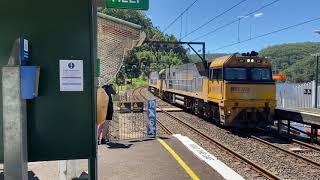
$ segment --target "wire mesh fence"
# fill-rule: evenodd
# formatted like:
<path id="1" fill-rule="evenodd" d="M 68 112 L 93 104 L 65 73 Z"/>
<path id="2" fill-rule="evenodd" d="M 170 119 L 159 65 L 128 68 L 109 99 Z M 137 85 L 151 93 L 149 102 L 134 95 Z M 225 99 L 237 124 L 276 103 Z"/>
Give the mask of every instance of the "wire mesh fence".
<path id="1" fill-rule="evenodd" d="M 128 99 L 126 94 L 118 95 L 117 101 L 114 101 L 114 110 L 115 108 L 113 119 L 109 123 L 109 140 L 112 142 L 126 141 L 133 140 L 142 140 L 146 138 L 147 124 L 148 117 L 147 119 L 146 102 L 136 101 Z"/>

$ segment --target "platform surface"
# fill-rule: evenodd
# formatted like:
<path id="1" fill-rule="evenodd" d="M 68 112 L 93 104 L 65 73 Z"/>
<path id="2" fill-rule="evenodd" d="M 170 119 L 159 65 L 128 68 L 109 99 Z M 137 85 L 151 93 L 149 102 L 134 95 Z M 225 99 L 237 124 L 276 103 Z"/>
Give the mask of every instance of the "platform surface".
<path id="1" fill-rule="evenodd" d="M 278 119 L 290 120 L 295 122 L 302 123 L 312 124 L 319 125 L 320 127 L 320 109 L 312 108 L 296 108 L 286 109 L 278 108 L 275 110 L 275 114 Z"/>
<path id="2" fill-rule="evenodd" d="M 191 176 L 187 172 L 157 139 L 142 141 L 134 142 L 116 143 L 98 146 L 98 176 L 99 180 L 113 180 L 128 179 L 132 180 L 137 179 L 141 180 L 160 179 L 167 179 L 180 180 L 191 179 Z M 223 179 L 221 175 L 204 162 L 199 159 L 181 143 L 177 138 L 171 136 L 162 139 L 165 143 L 171 147 L 174 151 L 193 171 L 200 179 L 217 180 Z M 30 176 L 32 180 L 54 180 L 59 179 L 58 164 L 57 160 L 52 162 L 29 163 Z M 77 160 L 77 173 L 79 176 L 82 172 L 87 171 L 87 160 Z M 68 164 L 68 178 L 70 175 L 70 161 Z M 3 179 L 3 173 L 1 178 L 0 174 L 0 180 Z"/>

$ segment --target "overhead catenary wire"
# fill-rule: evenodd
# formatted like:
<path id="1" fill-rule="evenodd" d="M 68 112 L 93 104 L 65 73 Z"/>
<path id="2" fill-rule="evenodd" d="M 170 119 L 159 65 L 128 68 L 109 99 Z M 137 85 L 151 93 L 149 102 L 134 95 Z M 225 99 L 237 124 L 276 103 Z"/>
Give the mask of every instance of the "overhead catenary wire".
<path id="1" fill-rule="evenodd" d="M 163 31 L 163 33 L 167 31 L 178 19 L 179 21 L 179 18 L 183 16 L 183 14 L 187 12 L 190 8 L 196 4 L 196 2 L 200 1 L 198 0 L 194 0 L 196 1 L 192 1 L 194 2 L 192 3 L 181 13 L 180 14 L 180 15 L 175 18 Z"/>
<path id="2" fill-rule="evenodd" d="M 236 7 L 249 0 L 241 0 L 241 1 L 231 7 L 224 11 L 212 18 L 208 21 L 198 27 L 190 32 L 181 38 L 183 39 L 187 37 L 197 31 L 201 29 L 206 26 L 213 21 L 218 18 L 230 11 Z"/>
<path id="3" fill-rule="evenodd" d="M 239 44 L 249 41 L 263 37 L 267 36 L 283 31 L 293 28 L 309 23 L 319 20 L 320 20 L 320 17 L 312 19 L 302 22 L 289 26 L 283 28 L 270 32 L 256 36 L 242 41 L 229 44 L 218 48 L 213 50 L 214 51 L 215 51 L 229 47 Z"/>
<path id="4" fill-rule="evenodd" d="M 207 36 L 212 34 L 213 33 L 218 31 L 219 30 L 229 26 L 235 23 L 244 18 L 252 15 L 260 11 L 265 8 L 274 4 L 280 1 L 281 0 L 275 0 L 267 4 L 262 6 L 255 10 L 245 15 L 240 17 L 241 18 L 237 18 L 223 25 L 216 28 L 209 32 L 194 39 L 191 41 L 196 41 Z"/>

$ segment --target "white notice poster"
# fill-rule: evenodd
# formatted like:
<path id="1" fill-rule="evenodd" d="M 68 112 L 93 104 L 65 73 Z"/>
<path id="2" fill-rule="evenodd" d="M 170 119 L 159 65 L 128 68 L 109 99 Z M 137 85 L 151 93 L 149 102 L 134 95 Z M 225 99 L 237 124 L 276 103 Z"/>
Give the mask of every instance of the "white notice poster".
<path id="1" fill-rule="evenodd" d="M 83 91 L 83 61 L 81 60 L 61 60 L 59 61 L 60 77 L 60 91 Z"/>

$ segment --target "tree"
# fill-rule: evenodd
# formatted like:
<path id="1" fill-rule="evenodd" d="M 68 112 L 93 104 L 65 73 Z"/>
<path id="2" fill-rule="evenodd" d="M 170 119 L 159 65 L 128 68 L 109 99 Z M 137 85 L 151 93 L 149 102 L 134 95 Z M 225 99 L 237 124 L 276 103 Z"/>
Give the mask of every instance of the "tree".
<path id="1" fill-rule="evenodd" d="M 147 43 L 149 44 L 144 44 L 140 47 L 135 48 L 129 52 L 127 57 L 125 58 L 124 63 L 125 68 L 120 72 L 129 76 L 128 71 L 133 70 L 136 78 L 137 76 L 144 75 L 148 76 L 151 71 L 158 71 L 169 66 L 182 64 L 191 62 L 187 55 L 187 51 L 182 45 L 165 44 Z M 165 41 L 174 42 L 178 39 L 173 35 L 163 34 L 158 28 L 153 26 L 151 19 L 146 16 L 143 11 L 132 10 L 116 9 L 103 9 L 102 13 L 128 21 L 142 26 L 142 28 L 146 33 L 147 37 L 146 38 L 147 41 Z M 134 64 L 138 68 L 132 68 Z"/>
<path id="2" fill-rule="evenodd" d="M 304 43 L 296 43 L 277 45 L 270 47 L 264 49 L 260 51 L 260 56 L 264 56 L 271 60 L 272 62 L 273 69 L 275 73 L 283 73 L 287 75 L 287 82 L 296 82 L 294 83 L 306 82 L 314 80 L 315 74 L 315 61 L 311 54 L 320 52 L 320 43 L 310 42 L 306 42 Z"/>

